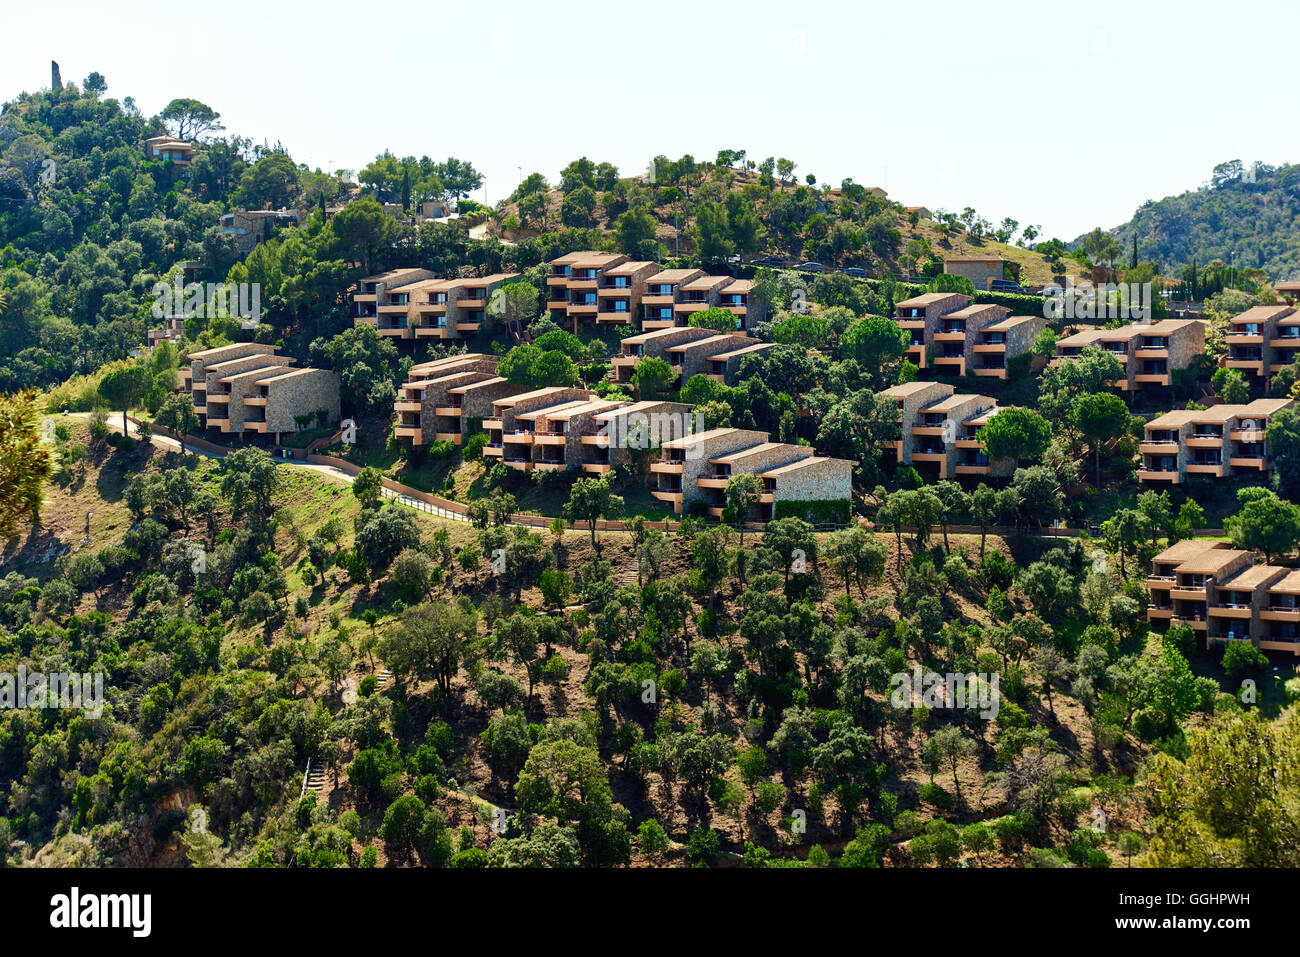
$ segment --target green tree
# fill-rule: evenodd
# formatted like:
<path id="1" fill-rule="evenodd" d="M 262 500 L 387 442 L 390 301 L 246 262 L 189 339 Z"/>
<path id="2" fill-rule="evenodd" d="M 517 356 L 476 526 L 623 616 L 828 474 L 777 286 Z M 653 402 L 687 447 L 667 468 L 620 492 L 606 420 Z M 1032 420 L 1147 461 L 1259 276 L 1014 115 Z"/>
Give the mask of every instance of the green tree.
<path id="1" fill-rule="evenodd" d="M 1092 444 L 1096 471 L 1096 485 L 1100 489 L 1100 457 L 1102 444 L 1126 434 L 1131 417 L 1127 407 L 1120 397 L 1112 393 L 1093 393 L 1078 397 L 1072 418 L 1075 426 L 1086 440 Z"/>
<path id="2" fill-rule="evenodd" d="M 127 415 L 129 411 L 148 391 L 152 383 L 152 379 L 146 366 L 132 366 L 118 367 L 108 372 L 101 378 L 98 388 L 98 394 L 114 407 L 123 409 L 123 433 L 129 435 Z"/>
<path id="3" fill-rule="evenodd" d="M 1239 511 L 1224 520 L 1224 525 L 1236 548 L 1262 552 L 1267 562 L 1293 551 L 1300 542 L 1300 507 L 1279 497 L 1272 491 L 1257 487 L 1248 487 L 1237 490 Z"/>
<path id="4" fill-rule="evenodd" d="M 624 502 L 620 496 L 612 494 L 608 476 L 602 476 L 597 478 L 581 478 L 577 480 L 571 490 L 569 498 L 564 507 L 564 516 L 572 522 L 585 521 L 589 526 L 593 548 L 598 548 L 595 524 L 602 519 L 615 520 L 622 514 Z"/>
<path id="5" fill-rule="evenodd" d="M 979 429 L 977 436 L 989 458 L 994 460 L 1009 459 L 1019 464 L 1026 460 L 1036 460 L 1041 458 L 1051 441 L 1051 427 L 1043 417 L 1032 410 L 1016 407 L 1010 407 L 999 410 L 988 423 Z"/>

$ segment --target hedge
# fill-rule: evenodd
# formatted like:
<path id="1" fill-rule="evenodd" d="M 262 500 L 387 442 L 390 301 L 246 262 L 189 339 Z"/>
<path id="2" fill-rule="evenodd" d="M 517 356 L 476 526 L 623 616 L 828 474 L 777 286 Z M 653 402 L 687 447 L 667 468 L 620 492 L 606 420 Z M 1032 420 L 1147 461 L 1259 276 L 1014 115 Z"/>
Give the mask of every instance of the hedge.
<path id="1" fill-rule="evenodd" d="M 820 500 L 795 500 L 784 499 L 774 502 L 773 519 L 778 519 L 790 517 L 798 517 L 816 526 L 827 525 L 843 526 L 849 524 L 852 515 L 851 504 L 848 499 Z"/>

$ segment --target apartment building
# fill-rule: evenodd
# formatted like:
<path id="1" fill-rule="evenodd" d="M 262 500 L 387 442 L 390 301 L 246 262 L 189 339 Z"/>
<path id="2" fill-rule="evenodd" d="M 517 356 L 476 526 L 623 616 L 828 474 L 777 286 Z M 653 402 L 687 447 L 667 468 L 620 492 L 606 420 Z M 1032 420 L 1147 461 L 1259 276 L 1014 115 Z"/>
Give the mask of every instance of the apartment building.
<path id="1" fill-rule="evenodd" d="M 678 301 L 674 304 L 673 311 L 674 323 L 680 325 L 688 325 L 692 316 L 707 309 L 721 307 L 721 292 L 733 283 L 733 279 L 729 276 L 702 275 L 694 279 L 680 284 Z"/>
<path id="2" fill-rule="evenodd" d="M 606 269 L 600 274 L 596 291 L 597 299 L 596 323 L 631 324 L 637 320 L 649 277 L 658 273 L 660 269 L 657 263 L 642 261 L 627 261 Z"/>
<path id="3" fill-rule="evenodd" d="M 483 452 L 485 457 L 498 459 L 511 468 L 530 471 L 534 468 L 534 450 L 539 415 L 543 420 L 543 434 L 547 434 L 544 412 L 557 413 L 568 407 L 586 404 L 597 398 L 593 392 L 573 387 L 551 387 L 497 398 L 492 403 L 492 417 L 483 421 L 482 426 L 489 436 L 489 441 Z"/>
<path id="4" fill-rule="evenodd" d="M 713 330 L 694 327 L 679 327 L 669 326 L 625 338 L 620 342 L 621 352 L 610 359 L 618 383 L 629 383 L 636 365 L 644 358 L 659 358 L 671 362 L 668 351 L 671 347 L 690 342 L 696 342 L 717 336 Z M 718 353 L 725 352 L 725 349 L 719 349 Z"/>
<path id="5" fill-rule="evenodd" d="M 682 437 L 693 430 L 702 431 L 690 405 L 665 401 L 647 400 L 630 403 L 618 403 L 616 407 L 596 413 L 580 432 L 581 450 L 577 463 L 585 471 L 601 474 L 618 465 L 631 464 L 634 450 L 652 450 L 671 440 Z"/>
<path id="6" fill-rule="evenodd" d="M 940 480 L 964 477 L 1005 476 L 1014 472 L 1014 463 L 1009 460 L 990 460 L 977 436 L 978 432 L 998 411 L 996 401 L 988 396 L 957 393 L 952 385 L 918 381 L 891 387 L 877 394 L 897 402 L 899 410 L 900 437 L 892 442 L 899 464 L 913 466 L 922 474 Z"/>
<path id="7" fill-rule="evenodd" d="M 192 161 L 197 151 L 196 145 L 190 142 L 165 135 L 145 139 L 145 153 L 148 158 L 154 160 L 171 161 L 178 167 L 187 167 Z"/>
<path id="8" fill-rule="evenodd" d="M 660 271 L 648 278 L 646 292 L 642 299 L 642 331 L 659 330 L 686 323 L 677 323 L 677 306 L 686 304 L 683 287 L 704 277 L 703 271 L 699 269 L 673 269 Z"/>
<path id="9" fill-rule="evenodd" d="M 1225 366 L 1238 369 L 1249 375 L 1264 378 L 1273 373 L 1273 341 L 1283 338 L 1278 334 L 1278 322 L 1294 314 L 1294 307 L 1284 306 L 1255 306 L 1229 320 L 1229 330 L 1224 339 L 1229 350 Z M 1288 344 L 1300 349 L 1300 328 L 1293 328 L 1294 343 L 1284 341 L 1282 349 L 1285 353 Z"/>
<path id="10" fill-rule="evenodd" d="M 1008 363 L 1011 359 L 1030 353 L 1039 334 L 1047 325 L 1047 320 L 1040 316 L 1008 316 L 977 329 L 973 342 L 968 342 L 966 372 L 978 376 L 996 378 L 1005 380 L 1008 376 Z M 1041 366 L 1041 359 L 1036 363 Z"/>
<path id="11" fill-rule="evenodd" d="M 963 309 L 971 304 L 971 299 L 965 295 L 954 293 L 928 293 L 896 303 L 895 308 L 895 322 L 909 335 L 905 358 L 923 370 L 931 367 L 928 356 L 942 316 Z"/>
<path id="12" fill-rule="evenodd" d="M 1284 652 L 1300 657 L 1300 571 L 1259 563 L 1256 553 L 1234 549 L 1222 541 L 1184 540 L 1164 550 L 1152 559 L 1152 570 L 1145 583 L 1149 600 L 1147 618 L 1153 627 L 1162 630 L 1175 621 L 1186 625 L 1203 636 L 1207 646 L 1236 640 L 1249 641 L 1261 650 Z"/>
<path id="13" fill-rule="evenodd" d="M 756 355 L 774 347 L 776 343 L 762 342 L 753 342 L 735 349 L 708 357 L 706 370 L 704 374 L 717 381 L 734 386 L 743 359 L 751 355 Z"/>
<path id="14" fill-rule="evenodd" d="M 420 338 L 451 339 L 463 338 L 477 333 L 485 320 L 494 292 L 502 285 L 518 277 L 518 273 L 497 273 L 482 277 L 443 279 L 422 278 L 396 286 L 388 286 L 376 294 L 376 326 L 380 335 L 401 340 L 412 340 Z M 360 316 L 356 321 L 360 323 L 369 319 Z"/>
<path id="15" fill-rule="evenodd" d="M 396 438 L 409 441 L 413 446 L 429 445 L 434 441 L 449 441 L 461 446 L 466 435 L 475 431 L 474 423 L 492 416 L 494 399 L 522 392 L 524 388 L 495 375 L 498 357 L 479 354 L 464 354 L 413 366 L 394 403 Z"/>
<path id="16" fill-rule="evenodd" d="M 761 322 L 766 316 L 766 307 L 753 296 L 753 281 L 746 279 L 735 279 L 718 290 L 719 300 L 718 307 L 729 311 L 736 315 L 738 320 L 738 330 L 742 331 L 750 328 L 754 323 Z"/>
<path id="17" fill-rule="evenodd" d="M 696 374 L 713 375 L 715 367 L 711 362 L 716 356 L 732 354 L 740 349 L 749 348 L 759 344 L 757 339 L 736 333 L 717 334 L 703 329 L 709 335 L 704 337 L 675 343 L 665 350 L 667 361 L 679 375 L 678 382 L 682 386 Z"/>
<path id="18" fill-rule="evenodd" d="M 550 272 L 546 279 L 548 292 L 547 308 L 558 316 L 563 316 L 572 320 L 575 333 L 580 319 L 595 319 L 599 311 L 599 297 L 600 279 L 606 271 L 628 262 L 629 256 L 585 250 L 572 252 L 549 262 Z"/>
<path id="19" fill-rule="evenodd" d="M 1139 474 L 1139 482 L 1180 484 L 1188 474 L 1210 475 L 1219 478 L 1240 474 L 1258 477 L 1266 476 L 1272 467 L 1266 443 L 1266 432 L 1269 417 L 1294 404 L 1292 399 L 1260 399 L 1244 405 L 1218 404 L 1203 410 L 1173 410 L 1146 423 L 1144 437 L 1138 448 L 1143 458 Z"/>
<path id="20" fill-rule="evenodd" d="M 754 474 L 762 481 L 759 509 L 762 521 L 771 520 L 778 500 L 806 501 L 845 500 L 851 498 L 853 461 L 817 456 L 812 447 L 770 442 L 767 432 L 720 427 L 662 443 L 662 459 L 649 467 L 657 483 L 650 493 L 656 498 L 671 503 L 679 515 L 699 501 L 707 515 L 722 516 L 727 484 L 735 475 Z"/>
<path id="21" fill-rule="evenodd" d="M 330 371 L 311 368 L 291 368 L 291 358 L 276 354 L 276 347 L 257 343 L 238 343 L 190 354 L 189 375 L 181 378 L 187 384 L 196 412 L 203 416 L 205 427 L 227 434 L 259 434 L 273 437 L 278 445 L 281 436 L 317 426 L 338 422 L 340 413 L 338 375 Z"/>
<path id="22" fill-rule="evenodd" d="M 1009 310 L 1002 306 L 973 303 L 940 316 L 932 337 L 933 348 L 930 355 L 935 373 L 956 376 L 965 375 L 968 370 L 968 361 L 979 338 L 979 334 L 985 327 L 1003 320 L 1008 314 Z"/>
<path id="23" fill-rule="evenodd" d="M 1126 374 L 1114 384 L 1120 391 L 1131 392 L 1138 389 L 1171 386 L 1171 372 L 1187 367 L 1195 357 L 1204 352 L 1204 324 L 1197 320 L 1163 320 L 1155 323 L 1136 323 L 1112 329 L 1088 329 L 1057 340 L 1055 364 L 1077 355 L 1090 346 L 1098 347 L 1114 355 L 1124 368 Z"/>
<path id="24" fill-rule="evenodd" d="M 1293 313 L 1276 320 L 1275 331 L 1269 343 L 1271 351 L 1269 370 L 1271 374 L 1275 374 L 1300 359 L 1300 315 Z"/>
<path id="25" fill-rule="evenodd" d="M 434 279 L 433 272 L 419 268 L 403 268 L 390 271 L 361 279 L 351 297 L 355 307 L 355 325 L 366 324 L 377 325 L 380 306 L 393 306 L 388 297 L 390 290 L 422 280 Z M 403 314 L 403 310 L 391 309 L 385 311 L 387 315 Z"/>

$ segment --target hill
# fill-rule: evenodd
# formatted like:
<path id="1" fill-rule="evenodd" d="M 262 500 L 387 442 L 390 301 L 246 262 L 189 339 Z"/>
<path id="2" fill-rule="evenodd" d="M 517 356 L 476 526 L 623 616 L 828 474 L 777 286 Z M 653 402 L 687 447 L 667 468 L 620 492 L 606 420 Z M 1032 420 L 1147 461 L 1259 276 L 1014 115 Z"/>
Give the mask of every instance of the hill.
<path id="1" fill-rule="evenodd" d="M 1237 267 L 1263 270 L 1272 281 L 1300 278 L 1300 238 L 1294 227 L 1300 212 L 1300 165 L 1244 165 L 1238 159 L 1217 165 L 1210 180 L 1196 189 L 1142 204 L 1130 221 L 1108 231 L 1117 238 L 1126 261 L 1136 233 L 1138 259 L 1160 262 L 1168 272 L 1178 272 L 1193 262 L 1202 267 L 1216 259 Z"/>

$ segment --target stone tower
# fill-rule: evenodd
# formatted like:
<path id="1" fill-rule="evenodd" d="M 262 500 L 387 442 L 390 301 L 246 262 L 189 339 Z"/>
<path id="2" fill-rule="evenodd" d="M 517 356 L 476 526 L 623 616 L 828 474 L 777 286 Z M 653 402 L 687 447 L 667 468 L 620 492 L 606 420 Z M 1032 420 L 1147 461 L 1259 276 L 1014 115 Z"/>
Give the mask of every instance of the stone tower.
<path id="1" fill-rule="evenodd" d="M 56 61 L 51 61 L 51 90 L 61 90 L 62 86 L 59 66 Z"/>

